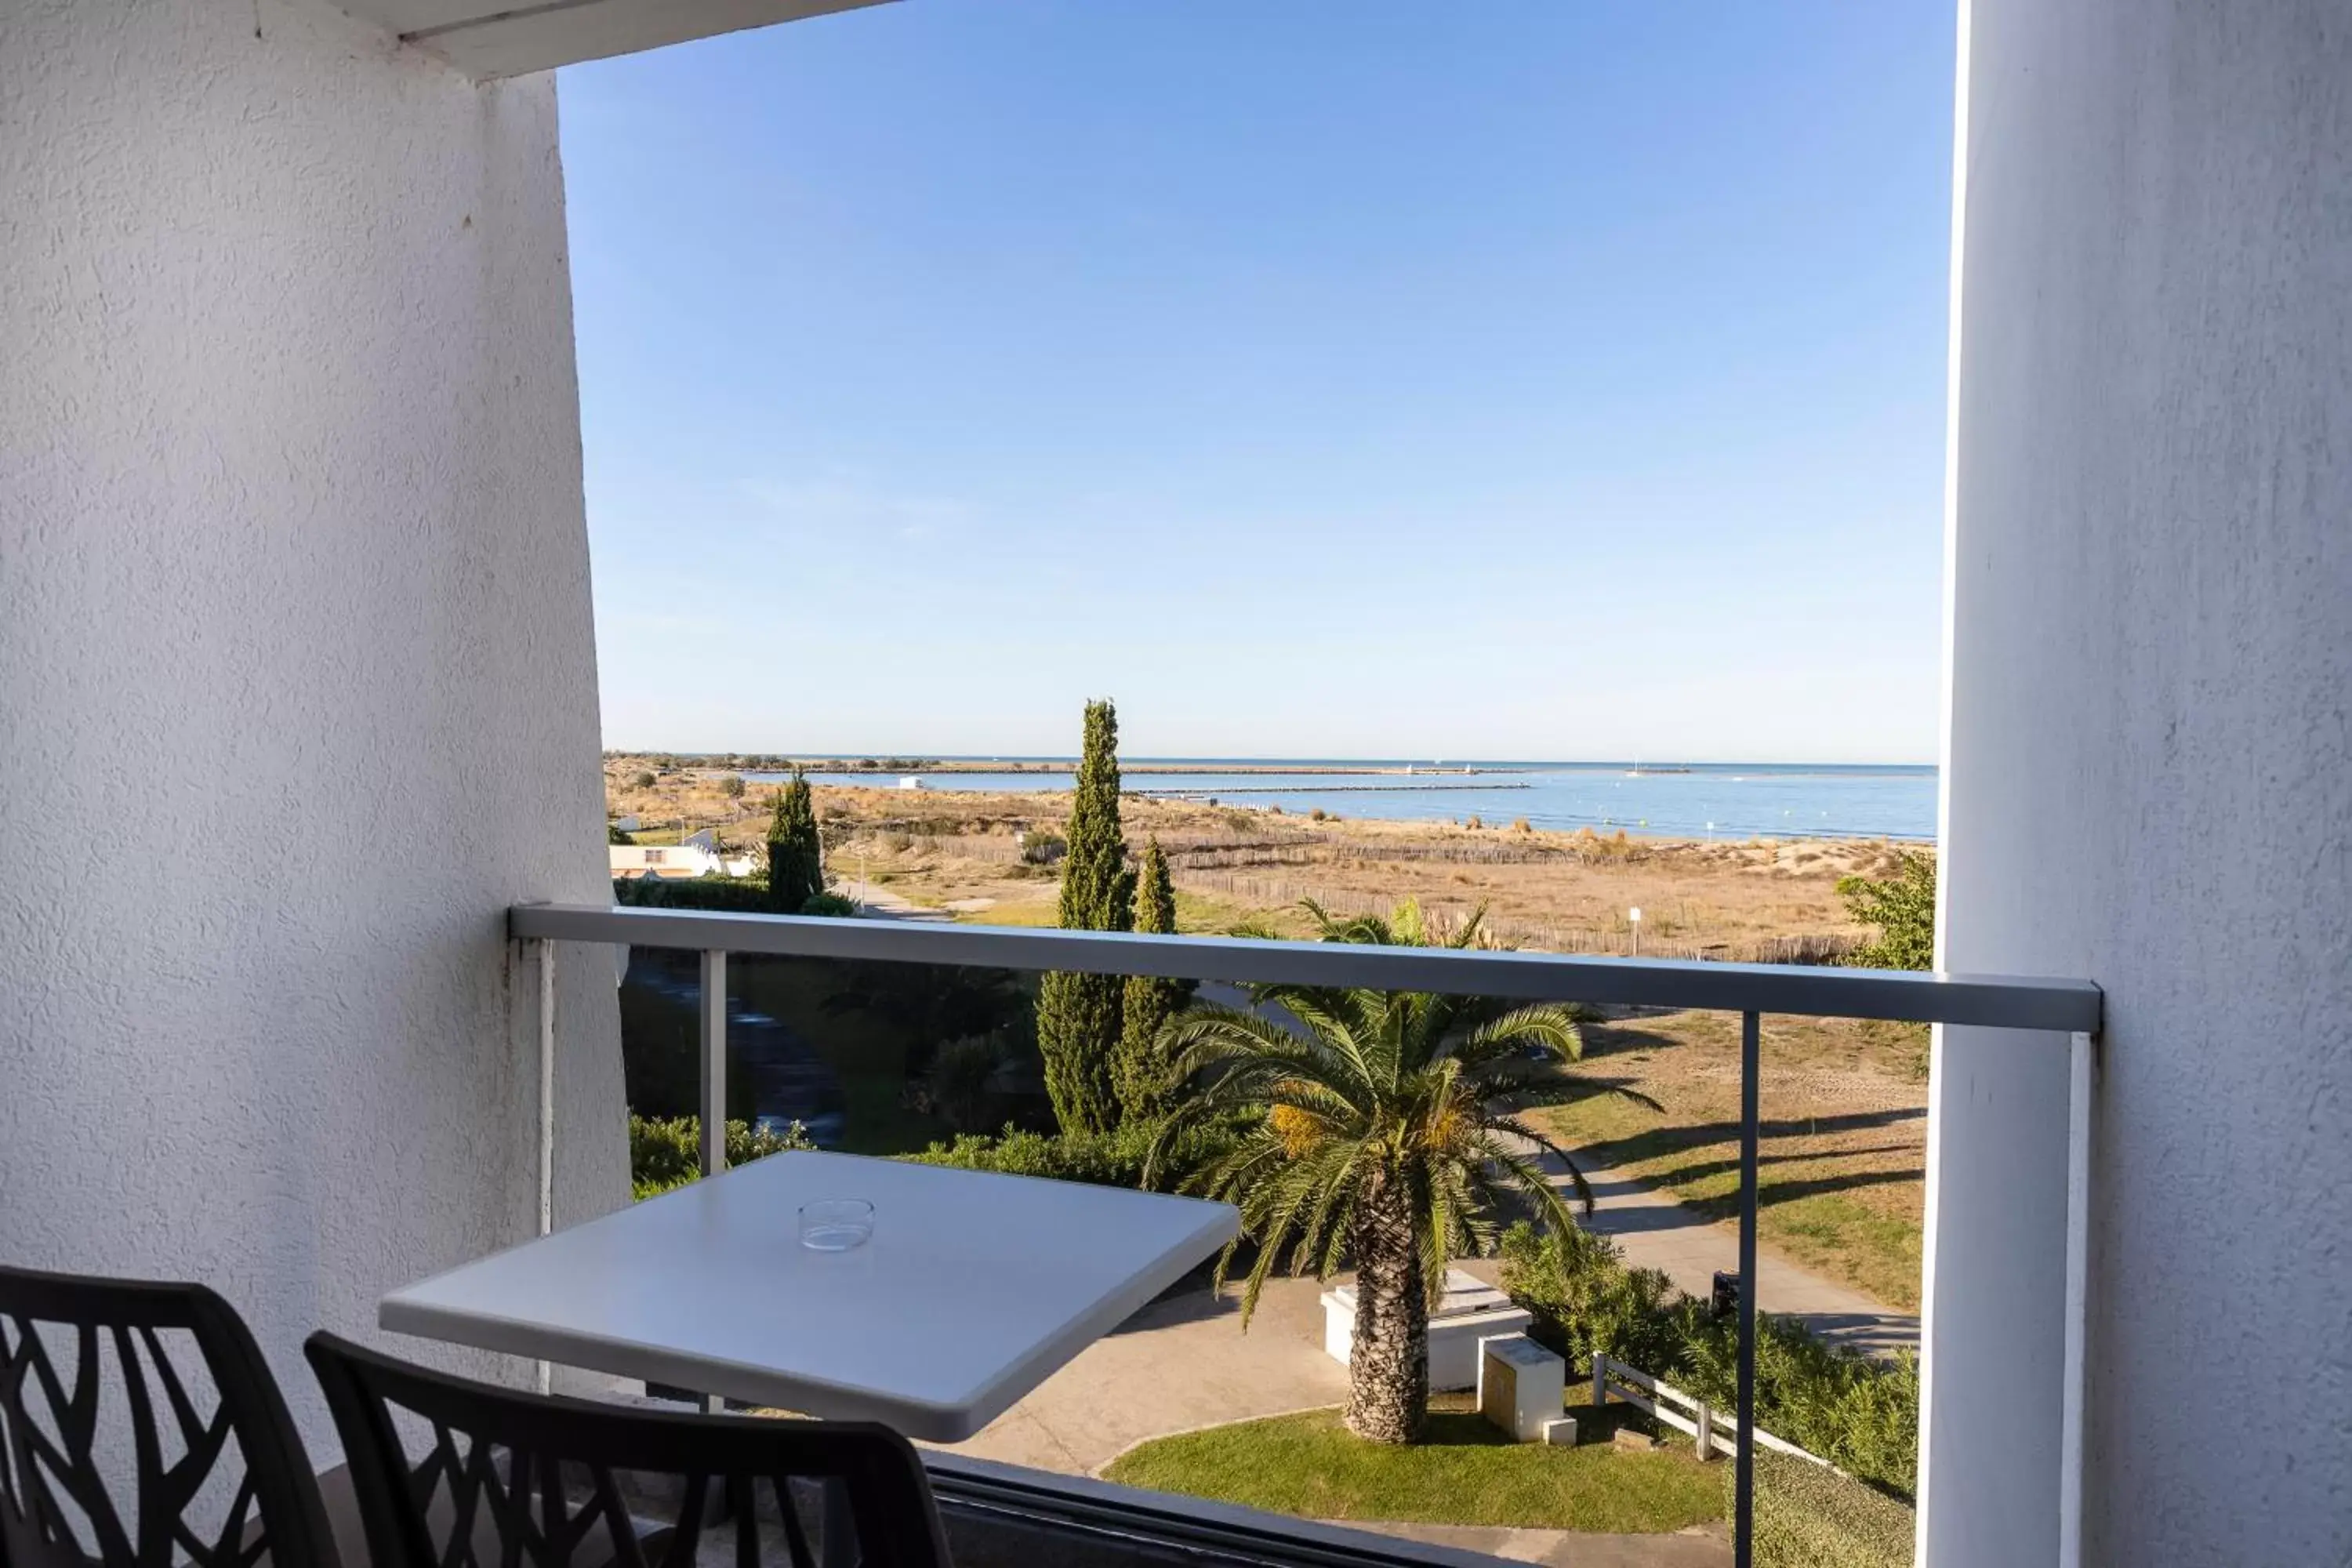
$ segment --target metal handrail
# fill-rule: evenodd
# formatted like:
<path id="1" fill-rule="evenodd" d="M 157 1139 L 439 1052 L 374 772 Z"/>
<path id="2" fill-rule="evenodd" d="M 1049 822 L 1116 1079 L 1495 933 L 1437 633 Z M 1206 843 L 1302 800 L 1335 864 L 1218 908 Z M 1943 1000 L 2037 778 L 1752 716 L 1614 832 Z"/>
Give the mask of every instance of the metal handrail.
<path id="1" fill-rule="evenodd" d="M 523 904 L 509 910 L 509 933 L 517 939 L 607 942 L 670 949 L 1216 981 L 1272 983 L 1487 995 L 1521 1000 L 1569 1001 L 2096 1033 L 2103 994 L 2090 981 L 1675 960 L 1630 959 L 1509 951 L 1431 949 L 1232 937 L 1182 936 L 841 918 L 727 913 L 597 905 Z"/>
<path id="2" fill-rule="evenodd" d="M 509 935 L 538 945 L 541 968 L 541 1164 L 542 1231 L 550 1222 L 552 1172 L 552 973 L 556 942 L 577 942 L 697 951 L 700 953 L 701 1163 L 706 1175 L 724 1170 L 726 970 L 730 953 L 1479 995 L 1521 1000 L 1598 1003 L 1730 1011 L 1741 1014 L 1741 1100 L 1737 1390 L 1733 1536 L 1736 1568 L 1751 1563 L 1761 1015 L 1859 1018 L 2011 1028 L 2069 1036 L 2077 1099 L 2085 1095 L 2088 1041 L 2101 1029 L 2103 992 L 2090 981 L 1356 944 L 541 903 L 509 909 Z M 2070 1306 L 2079 1264 L 2081 1194 L 2068 1193 Z M 2070 1151 L 2070 1184 L 2084 1153 Z M 2083 1108 L 2075 1105 L 2069 1126 L 2081 1129 Z"/>

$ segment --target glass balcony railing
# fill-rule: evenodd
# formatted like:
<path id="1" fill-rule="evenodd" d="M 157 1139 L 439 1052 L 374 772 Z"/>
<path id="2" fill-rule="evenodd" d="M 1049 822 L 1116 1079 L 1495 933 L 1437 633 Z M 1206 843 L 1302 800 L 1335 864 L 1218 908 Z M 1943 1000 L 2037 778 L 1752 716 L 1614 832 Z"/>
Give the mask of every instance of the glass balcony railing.
<path id="1" fill-rule="evenodd" d="M 1916 1436 L 1917 1194 L 1925 1155 L 1924 1024 L 1965 1024 L 2084 1036 L 2097 1026 L 2100 994 L 2088 984 L 1364 943 L 1123 934 L 633 909 L 518 906 L 510 928 L 551 966 L 565 943 L 624 944 L 623 1043 L 643 1194 L 792 1143 L 1066 1180 L 1190 1189 L 1239 1202 L 1246 1231 L 1221 1294 L 1203 1267 L 1064 1367 L 971 1439 L 934 1452 L 942 1501 L 977 1511 L 1012 1558 L 1024 1528 L 1109 1531 L 1297 1560 L 1379 1550 L 1325 1530 L 1333 1520 L 1379 1528 L 1403 1554 L 1431 1544 L 1493 1548 L 1501 1526 L 1712 1534 L 1727 1562 L 1748 1563 L 1759 1504 L 1800 1518 L 1839 1512 L 1884 1535 L 1906 1529 Z M 1363 1317 L 1367 1191 L 1334 1151 L 1411 1127 L 1435 1182 L 1407 1217 L 1446 1250 L 1442 1276 L 1406 1258 L 1436 1288 L 1423 1323 L 1427 1417 L 1413 1445 L 1369 1444 L 1348 1430 L 1421 1405 L 1421 1389 L 1370 1394 L 1352 1346 L 1387 1321 Z M 1054 999 L 1177 1021 L 1108 1047 L 1092 1079 L 1068 1068 Z"/>

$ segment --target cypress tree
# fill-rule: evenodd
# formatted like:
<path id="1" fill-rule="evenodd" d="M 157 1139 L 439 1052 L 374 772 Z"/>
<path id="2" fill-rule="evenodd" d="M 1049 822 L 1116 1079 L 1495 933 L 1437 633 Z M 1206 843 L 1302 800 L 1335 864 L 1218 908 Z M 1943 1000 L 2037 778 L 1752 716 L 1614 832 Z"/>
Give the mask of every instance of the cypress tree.
<path id="1" fill-rule="evenodd" d="M 1108 700 L 1087 705 L 1082 757 L 1076 775 L 1059 897 L 1057 924 L 1064 929 L 1126 931 L 1133 924 L 1134 874 L 1128 870 L 1121 827 L 1115 708 Z M 1117 1062 L 1123 1023 L 1123 981 L 1118 976 L 1048 973 L 1040 983 L 1036 1029 L 1049 1091 L 1059 1125 L 1065 1132 L 1097 1133 L 1112 1130 L 1118 1119 Z"/>
<path id="2" fill-rule="evenodd" d="M 766 840 L 769 907 L 774 913 L 798 913 L 809 900 L 824 890 L 822 853 L 811 788 L 803 772 L 796 768 L 788 785 L 774 796 Z"/>
<path id="3" fill-rule="evenodd" d="M 1124 981 L 1123 1029 L 1118 1063 L 1117 1084 L 1122 1114 L 1129 1121 L 1154 1120 L 1166 1110 L 1172 1067 L 1160 1048 L 1158 1036 L 1164 1022 L 1189 1001 L 1192 986 L 1186 982 L 1138 974 Z M 1171 935 L 1176 930 L 1174 889 L 1164 854 L 1155 837 L 1147 841 L 1135 898 L 1134 931 Z"/>

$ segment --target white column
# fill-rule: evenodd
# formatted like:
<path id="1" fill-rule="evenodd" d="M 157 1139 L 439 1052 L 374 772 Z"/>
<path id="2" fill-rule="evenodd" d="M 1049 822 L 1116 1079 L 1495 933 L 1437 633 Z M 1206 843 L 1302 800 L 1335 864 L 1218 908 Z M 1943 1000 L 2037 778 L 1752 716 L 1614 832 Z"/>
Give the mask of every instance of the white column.
<path id="1" fill-rule="evenodd" d="M 373 1338 L 382 1292 L 521 1239 L 537 1229 L 535 980 L 504 929 L 513 901 L 606 898 L 596 682 L 554 80 L 482 85 L 315 0 L 76 0 L 0 5 L 0 800 L 69 801 L 103 843 L 24 861 L 0 879 L 0 1259 L 35 1267 L 201 1280 L 219 1288 L 252 1325 L 315 1460 L 331 1461 L 338 1439 L 299 1347 L 314 1329 Z M 627 1200 L 617 1009 L 610 983 L 572 963 L 560 978 L 555 1214 L 574 1220 Z M 401 1352 L 508 1376 L 511 1363 L 408 1341 Z"/>
<path id="2" fill-rule="evenodd" d="M 1952 1026 L 1936 1031 L 1931 1070 L 1927 1269 L 1922 1298 L 1927 1386 L 1923 1415 L 1920 1506 L 1923 1561 L 1939 1566 L 2041 1568 L 2057 1563 L 2064 1404 L 2066 1158 L 2069 1036 Z"/>
<path id="3" fill-rule="evenodd" d="M 2338 1410 L 2352 1376 L 2346 1261 L 2352 1251 L 2352 13 L 2336 0 L 1969 0 L 1964 16 L 1949 539 L 1943 954 L 1952 968 L 2088 975 L 2106 988 L 2106 1026 L 2091 1089 L 2086 1243 L 2075 1273 L 2086 1306 L 2079 1493 L 2066 1491 L 2064 1139 L 2069 1044 L 1952 1029 L 1937 1043 L 1932 1100 L 1923 1542 L 1935 1568 L 2055 1562 L 2075 1508 L 2086 1563 L 2352 1563 L 2352 1426 L 2340 1418 L 2211 1420 L 2211 1394 L 2191 1380 L 2226 1366 L 2233 1410 Z"/>

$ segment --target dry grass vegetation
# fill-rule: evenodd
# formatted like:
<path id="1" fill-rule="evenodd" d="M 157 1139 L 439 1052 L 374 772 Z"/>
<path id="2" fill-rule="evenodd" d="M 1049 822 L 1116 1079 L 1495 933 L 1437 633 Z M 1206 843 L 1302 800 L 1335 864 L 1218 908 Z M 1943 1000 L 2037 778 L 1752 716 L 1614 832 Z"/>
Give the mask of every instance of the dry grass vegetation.
<path id="1" fill-rule="evenodd" d="M 1644 955 L 1750 960 L 1832 957 L 1862 937 L 1834 892 L 1840 875 L 1892 871 L 1895 852 L 1884 842 L 1801 840 L 1705 843 L 1495 826 L 1312 817 L 1264 806 L 1240 807 L 1132 797 L 1122 805 L 1130 842 L 1157 834 L 1194 917 L 1186 929 L 1213 929 L 1248 916 L 1282 915 L 1307 898 L 1342 912 L 1383 910 L 1412 897 L 1444 921 L 1485 903 L 1497 937 L 1514 945 L 1549 951 L 1623 953 L 1631 942 L 1627 910 L 1642 908 Z M 875 787 L 812 778 L 834 875 L 867 880 L 913 902 L 992 922 L 1034 923 L 1055 900 L 1054 870 L 1024 861 L 1022 834 L 1059 830 L 1069 803 L 1067 793 L 985 794 Z M 644 820 L 639 842 L 673 842 L 678 830 L 717 826 L 724 838 L 749 847 L 761 839 L 767 789 L 754 783 L 737 799 L 723 795 L 717 771 L 659 772 L 646 760 L 619 756 L 605 763 L 609 809 Z"/>

